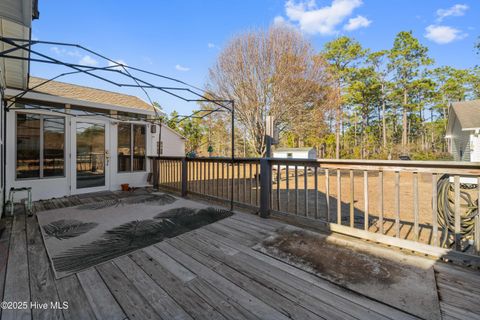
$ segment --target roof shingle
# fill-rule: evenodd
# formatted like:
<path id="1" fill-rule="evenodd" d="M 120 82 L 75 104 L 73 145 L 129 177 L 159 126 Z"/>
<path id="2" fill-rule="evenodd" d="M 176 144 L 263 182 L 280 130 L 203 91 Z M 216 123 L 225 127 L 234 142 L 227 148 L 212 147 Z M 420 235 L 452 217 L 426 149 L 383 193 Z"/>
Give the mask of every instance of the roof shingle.
<path id="1" fill-rule="evenodd" d="M 472 100 L 470 101 L 466 101 L 456 102 L 452 103 L 452 107 L 461 125 L 462 129 L 480 128 L 480 100 Z"/>
<path id="2" fill-rule="evenodd" d="M 104 104 L 144 110 L 153 111 L 153 106 L 150 105 L 136 96 L 128 95 L 104 90 L 78 85 L 55 81 L 51 81 L 31 90 L 34 92 L 68 98 Z M 29 88 L 32 88 L 47 80 L 40 78 L 31 76 L 29 79 Z"/>

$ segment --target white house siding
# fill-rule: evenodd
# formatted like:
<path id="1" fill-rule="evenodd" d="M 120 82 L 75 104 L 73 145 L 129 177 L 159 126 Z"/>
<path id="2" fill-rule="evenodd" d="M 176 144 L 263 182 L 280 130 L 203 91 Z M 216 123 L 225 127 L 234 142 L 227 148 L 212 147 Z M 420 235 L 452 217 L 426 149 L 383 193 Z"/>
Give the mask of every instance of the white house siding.
<path id="1" fill-rule="evenodd" d="M 289 157 L 288 154 L 293 154 L 290 158 L 297 159 L 316 159 L 316 150 L 312 148 L 313 149 L 305 150 L 293 150 L 295 149 L 289 150 L 282 150 L 274 151 L 273 153 L 273 157 L 276 158 L 289 158 Z"/>
<path id="2" fill-rule="evenodd" d="M 463 131 L 457 118 L 455 121 L 452 132 L 451 139 L 451 150 L 453 157 L 455 161 L 470 161 L 470 136 L 472 132 L 468 131 Z"/>
<path id="3" fill-rule="evenodd" d="M 160 155 L 167 156 L 178 156 L 180 157 L 185 156 L 185 139 L 171 129 L 167 127 L 162 125 L 161 138 L 163 146 L 163 153 Z"/>

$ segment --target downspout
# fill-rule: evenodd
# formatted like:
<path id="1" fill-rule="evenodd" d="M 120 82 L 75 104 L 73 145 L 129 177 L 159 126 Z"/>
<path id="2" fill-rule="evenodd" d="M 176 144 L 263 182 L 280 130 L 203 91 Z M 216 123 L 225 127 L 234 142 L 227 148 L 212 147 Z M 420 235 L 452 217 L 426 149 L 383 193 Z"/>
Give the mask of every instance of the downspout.
<path id="1" fill-rule="evenodd" d="M 3 196 L 1 206 L 2 204 L 2 215 L 0 215 L 0 218 L 3 214 L 3 210 L 5 206 L 6 194 L 6 136 L 7 132 L 6 127 L 6 117 L 7 119 L 6 112 L 4 108 L 6 104 L 5 100 L 2 99 L 1 104 L 1 108 L 2 108 L 1 112 L 3 113 L 3 124 L 2 122 L 3 130 L 3 163 L 1 163 L 2 168 L 3 172 L 2 178 L 3 188 Z M 4 95 L 4 90 L 5 89 L 1 88 L 2 94 L 3 97 Z"/>

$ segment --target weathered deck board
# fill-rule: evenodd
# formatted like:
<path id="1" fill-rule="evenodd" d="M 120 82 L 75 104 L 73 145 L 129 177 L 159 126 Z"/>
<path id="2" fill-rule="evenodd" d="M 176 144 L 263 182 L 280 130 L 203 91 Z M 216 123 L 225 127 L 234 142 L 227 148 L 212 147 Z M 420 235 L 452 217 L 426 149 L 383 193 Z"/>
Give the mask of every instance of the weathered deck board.
<path id="1" fill-rule="evenodd" d="M 26 217 L 27 228 L 26 229 L 27 233 L 28 253 L 30 284 L 31 296 L 31 300 L 37 302 L 50 305 L 51 302 L 60 302 L 58 295 L 53 272 L 50 267 L 50 263 L 46 252 L 37 222 L 36 217 Z M 35 319 L 63 319 L 62 310 L 48 307 L 46 309 L 40 308 L 36 308 L 32 309 L 32 317 Z"/>
<path id="2" fill-rule="evenodd" d="M 12 231 L 9 249 L 9 257 L 7 265 L 7 269 L 3 301 L 12 302 L 30 302 L 29 268 L 27 254 L 26 229 L 25 214 L 15 214 L 13 221 Z M 31 319 L 31 308 L 22 308 L 20 309 L 4 309 L 2 312 L 2 319 L 6 320 L 13 319 Z"/>
<path id="3" fill-rule="evenodd" d="M 240 251 L 243 256 L 243 262 L 248 263 L 253 259 L 263 261 L 263 263 L 259 263 L 255 266 L 263 268 L 259 272 L 267 274 L 272 273 L 272 267 L 282 274 L 278 276 L 282 281 L 294 281 L 289 283 L 292 287 L 296 287 L 301 284 L 309 294 L 326 299 L 333 305 L 340 303 L 344 300 L 351 301 L 348 305 L 347 309 L 351 308 L 355 309 L 358 304 L 370 310 L 378 310 L 382 313 L 387 315 L 391 313 L 399 315 L 396 310 L 382 304 L 373 301 L 363 296 L 359 295 L 323 280 L 313 275 L 268 256 L 255 251 L 250 248 L 232 240 L 214 233 L 209 230 L 202 230 L 197 231 L 201 234 L 231 246 Z M 400 313 L 403 317 L 408 318 L 406 314 Z M 333 293 L 334 301 L 330 300 L 333 296 L 329 293 Z"/>
<path id="4" fill-rule="evenodd" d="M 64 301 L 68 302 L 68 309 L 63 310 L 63 314 L 65 319 L 70 319 L 74 320 L 79 319 L 95 319 L 95 316 L 91 306 L 80 284 L 76 275 L 72 275 L 70 276 L 56 280 L 56 284 L 59 297 L 62 302 Z"/>
<path id="5" fill-rule="evenodd" d="M 257 274 L 253 275 L 245 271 L 245 266 L 243 265 L 239 268 L 221 258 L 223 262 L 211 269 L 224 277 L 228 279 L 238 286 L 250 293 L 260 297 L 266 303 L 293 319 L 311 319 L 324 318 L 326 312 L 320 312 L 316 314 L 306 308 L 302 308 L 300 300 L 303 300 L 301 296 L 297 296 L 290 300 L 286 298 L 284 292 L 272 283 L 265 280 L 262 276 Z M 198 238 L 193 239 L 186 239 L 186 246 L 181 246 L 181 251 L 190 256 L 194 256 L 196 251 L 205 252 L 205 247 L 196 241 Z M 214 254 L 210 255 L 205 255 L 197 260 L 204 264 L 208 261 L 216 259 Z M 168 243 L 177 248 L 178 243 L 182 241 L 174 239 Z M 217 250 L 217 254 L 225 258 L 223 253 Z M 314 307 L 316 309 L 316 302 Z"/>
<path id="6" fill-rule="evenodd" d="M 221 257 L 222 260 L 227 260 L 226 264 L 238 270 L 243 270 L 247 267 L 255 271 L 250 272 L 250 276 L 261 275 L 265 282 L 275 283 L 277 286 L 282 288 L 293 297 L 298 296 L 307 301 L 310 306 L 323 307 L 317 311 L 330 315 L 329 318 L 333 318 L 335 314 L 340 314 L 342 318 L 349 318 L 353 319 L 358 317 L 362 318 L 377 319 L 385 319 L 373 309 L 369 309 L 360 304 L 354 303 L 345 297 L 357 298 L 362 296 L 346 291 L 340 296 L 326 289 L 315 286 L 304 280 L 290 274 L 283 269 L 290 266 L 272 258 L 268 264 L 256 258 L 263 255 L 237 243 L 235 246 L 240 252 L 229 259 L 225 257 Z M 382 311 L 397 314 L 395 310 L 391 308 L 386 308 Z M 232 245 L 234 244 L 228 239 L 216 238 L 219 240 Z M 403 318 L 408 318 L 408 315 L 402 313 Z M 217 237 L 214 235 L 209 235 L 213 238 Z M 250 251 L 250 255 L 244 253 Z M 212 249 L 208 250 L 213 253 Z M 317 297 L 318 299 L 312 298 Z"/>
<path id="7" fill-rule="evenodd" d="M 205 280 L 231 299 L 251 311 L 262 319 L 288 319 L 285 315 L 279 312 L 275 309 L 269 306 L 260 299 L 250 294 L 238 286 L 218 274 L 192 258 L 186 254 L 171 246 L 166 243 L 162 243 L 155 245 L 160 249 L 172 256 L 180 263 L 186 266 L 196 273 L 201 278 Z"/>
<path id="8" fill-rule="evenodd" d="M 161 317 L 145 300 L 137 288 L 128 280 L 120 269 L 111 262 L 109 262 L 97 266 L 96 268 L 103 280 L 114 296 L 117 301 L 119 302 L 127 316 L 134 319 L 157 319 Z"/>
<path id="9" fill-rule="evenodd" d="M 55 279 L 35 217 L 27 219 L 23 213 L 4 221 L 7 227 L 0 239 L 0 259 L 0 281 L 0 295 L 4 294 L 4 301 L 69 301 L 69 310 L 5 310 L 2 319 L 237 319 L 283 318 L 306 319 L 412 319 L 412 316 L 348 290 L 273 258 L 255 251 L 251 247 L 286 224 L 278 220 L 264 219 L 245 213 L 237 213 L 231 217 L 135 252 L 62 279 Z M 480 272 L 438 262 L 434 265 L 443 319 L 480 319 Z M 75 196 L 34 203 L 36 211 L 70 206 L 123 197 L 131 194 L 106 193 Z"/>
<path id="10" fill-rule="evenodd" d="M 0 301 L 3 301 L 4 290 L 3 290 L 6 278 L 7 263 L 9 254 L 9 248 L 10 240 L 12 225 L 12 218 L 8 218 L 3 220 L 4 225 L 4 229 L 0 238 Z M 0 307 L 0 318 L 2 311 Z"/>
<path id="11" fill-rule="evenodd" d="M 183 282 L 172 274 L 155 260 L 142 251 L 137 251 L 129 256 L 150 276 L 150 278 L 159 285 L 185 310 L 195 319 L 225 319 L 221 314 L 216 311 L 213 307 L 197 295 L 189 288 L 185 286 Z"/>
<path id="12" fill-rule="evenodd" d="M 121 320 L 126 318 L 126 316 L 122 309 L 113 296 L 103 281 L 96 269 L 92 268 L 79 272 L 77 276 L 95 315 L 99 319 Z"/>
<path id="13" fill-rule="evenodd" d="M 166 319 L 188 320 L 192 319 L 189 314 L 178 305 L 170 296 L 141 269 L 132 259 L 127 256 L 123 256 L 114 260 L 114 262 L 139 291 L 156 312 Z"/>

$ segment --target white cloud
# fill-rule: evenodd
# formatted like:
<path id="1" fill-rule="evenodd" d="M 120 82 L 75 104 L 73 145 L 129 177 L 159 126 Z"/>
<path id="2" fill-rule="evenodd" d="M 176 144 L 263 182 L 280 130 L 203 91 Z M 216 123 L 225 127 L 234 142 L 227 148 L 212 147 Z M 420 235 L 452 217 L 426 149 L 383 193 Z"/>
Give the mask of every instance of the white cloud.
<path id="1" fill-rule="evenodd" d="M 357 16 L 357 17 L 349 19 L 347 24 L 344 27 L 344 29 L 348 31 L 352 31 L 363 27 L 368 27 L 371 23 L 372 21 L 360 15 Z"/>
<path id="2" fill-rule="evenodd" d="M 178 63 L 175 67 L 175 69 L 179 71 L 186 72 L 190 70 L 190 68 L 183 66 L 179 64 Z"/>
<path id="3" fill-rule="evenodd" d="M 58 55 L 61 55 L 62 53 L 60 49 L 61 48 L 59 48 L 55 46 L 50 48 L 52 52 L 53 52 Z"/>
<path id="4" fill-rule="evenodd" d="M 124 60 L 120 59 L 117 60 L 113 60 L 116 62 L 108 61 L 108 66 L 110 67 L 114 67 L 111 69 L 114 69 L 122 71 L 124 70 L 120 65 L 128 66 L 127 65 L 127 64 Z"/>
<path id="5" fill-rule="evenodd" d="M 330 6 L 326 6 L 319 8 L 316 7 L 315 1 L 303 2 L 296 3 L 294 0 L 288 0 L 285 5 L 286 13 L 287 17 L 292 21 L 298 23 L 301 30 L 307 33 L 312 34 L 331 35 L 337 32 L 336 27 L 352 14 L 355 9 L 362 5 L 362 0 L 333 0 Z"/>
<path id="6" fill-rule="evenodd" d="M 74 51 L 67 50 L 66 53 L 68 55 L 72 57 L 81 57 L 81 56 L 80 52 L 76 50 Z"/>
<path id="7" fill-rule="evenodd" d="M 209 43 L 207 44 L 208 48 L 216 48 L 217 46 L 213 43 Z"/>
<path id="8" fill-rule="evenodd" d="M 430 25 L 425 28 L 426 32 L 425 37 L 430 40 L 438 44 L 446 44 L 456 40 L 464 39 L 467 35 L 467 34 L 458 29 L 449 26 L 435 25 Z"/>
<path id="9" fill-rule="evenodd" d="M 441 21 L 445 18 L 451 16 L 463 16 L 465 13 L 469 8 L 469 6 L 465 4 L 455 4 L 455 5 L 447 9 L 439 9 L 436 11 L 437 17 L 437 21 Z"/>
<path id="10" fill-rule="evenodd" d="M 285 23 L 286 22 L 284 17 L 280 16 L 276 16 L 273 21 L 274 25 L 281 25 Z"/>
<path id="11" fill-rule="evenodd" d="M 78 50 L 68 50 L 62 47 L 60 47 L 54 46 L 49 49 L 57 55 L 59 56 L 63 56 L 67 55 L 67 56 L 79 58 L 82 56 Z"/>
<path id="12" fill-rule="evenodd" d="M 79 64 L 83 65 L 92 66 L 96 66 L 98 63 L 95 59 L 88 55 L 85 55 L 80 59 Z"/>

